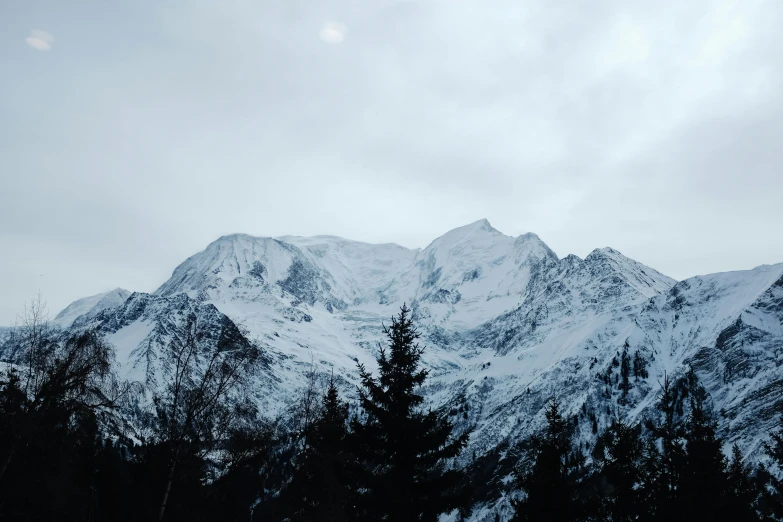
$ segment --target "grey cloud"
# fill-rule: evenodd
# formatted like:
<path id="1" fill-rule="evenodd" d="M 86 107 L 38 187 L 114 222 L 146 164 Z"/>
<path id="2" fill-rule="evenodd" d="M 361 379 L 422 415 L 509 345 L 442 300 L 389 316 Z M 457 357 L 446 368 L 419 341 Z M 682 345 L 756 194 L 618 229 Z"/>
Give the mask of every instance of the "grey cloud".
<path id="1" fill-rule="evenodd" d="M 363 240 L 422 246 L 446 230 L 485 217 L 506 234 L 534 231 L 561 256 L 609 245 L 674 277 L 783 261 L 783 244 L 769 233 L 783 218 L 774 196 L 781 191 L 779 142 L 783 131 L 783 45 L 774 22 L 783 12 L 777 2 L 567 2 L 396 0 L 270 0 L 139 2 L 82 2 L 68 7 L 52 0 L 36 8 L 17 2 L 0 22 L 0 51 L 6 71 L 0 89 L 0 239 L 5 248 L 0 263 L 0 324 L 10 322 L 23 301 L 40 289 L 56 311 L 73 299 L 119 286 L 141 291 L 155 289 L 178 263 L 221 234 L 237 232 L 265 235 L 330 233 Z M 56 50 L 34 54 L 23 42 L 34 26 L 57 35 Z M 317 36 L 327 21 L 346 25 L 345 41 L 325 45 Z"/>

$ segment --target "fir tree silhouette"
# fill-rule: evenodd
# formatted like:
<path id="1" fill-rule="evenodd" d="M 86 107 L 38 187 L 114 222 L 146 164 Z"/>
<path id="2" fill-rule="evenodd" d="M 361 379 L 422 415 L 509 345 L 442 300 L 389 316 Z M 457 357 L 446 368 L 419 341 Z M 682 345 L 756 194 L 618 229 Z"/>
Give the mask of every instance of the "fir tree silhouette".
<path id="1" fill-rule="evenodd" d="M 362 383 L 359 391 L 360 405 L 365 413 L 364 419 L 353 420 L 351 443 L 357 453 L 359 461 L 356 488 L 360 492 L 355 504 L 358 520 L 385 520 L 393 522 L 436 521 L 439 514 L 461 507 L 466 499 L 460 490 L 462 472 L 447 467 L 449 459 L 457 456 L 466 445 L 467 435 L 452 437 L 453 426 L 444 415 L 422 409 L 423 399 L 420 389 L 429 372 L 421 366 L 422 349 L 417 342 L 419 336 L 410 317 L 410 311 L 404 304 L 398 316 L 393 318 L 391 326 L 383 328 L 387 338 L 387 347 L 379 346 L 378 367 L 380 376 L 374 377 L 362 364 L 358 365 Z"/>

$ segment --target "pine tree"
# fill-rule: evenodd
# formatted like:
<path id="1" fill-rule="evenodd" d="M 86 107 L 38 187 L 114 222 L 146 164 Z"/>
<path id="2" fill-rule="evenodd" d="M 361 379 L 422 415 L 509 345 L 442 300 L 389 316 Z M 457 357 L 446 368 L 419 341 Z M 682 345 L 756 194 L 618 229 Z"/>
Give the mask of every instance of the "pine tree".
<path id="1" fill-rule="evenodd" d="M 729 492 L 725 458 L 722 451 L 722 442 L 715 434 L 716 424 L 704 407 L 704 389 L 697 385 L 691 388 L 691 410 L 686 423 L 684 437 L 686 441 L 685 448 L 686 452 L 679 495 L 683 511 L 689 519 L 698 518 L 702 520 L 723 520 L 727 496 Z"/>
<path id="2" fill-rule="evenodd" d="M 336 522 L 348 519 L 346 511 L 350 494 L 346 472 L 349 451 L 346 441 L 348 408 L 340 399 L 333 378 L 322 400 L 322 409 L 313 424 L 308 445 L 301 456 L 301 463 L 297 466 L 292 481 L 285 494 L 286 500 L 291 506 L 291 521 L 296 522 L 323 521 Z"/>
<path id="3" fill-rule="evenodd" d="M 629 379 L 631 371 L 631 360 L 629 355 L 627 349 L 624 349 L 622 353 L 621 360 L 621 382 L 620 387 L 622 391 L 622 397 L 625 398 L 630 390 L 630 383 Z"/>
<path id="4" fill-rule="evenodd" d="M 727 469 L 729 493 L 727 499 L 727 505 L 724 513 L 725 519 L 739 522 L 753 522 L 758 520 L 755 508 L 758 495 L 750 475 L 750 470 L 743 462 L 743 457 L 740 448 L 735 444 L 732 448 L 732 456 Z"/>
<path id="5" fill-rule="evenodd" d="M 645 359 L 641 356 L 640 352 L 637 350 L 634 355 L 633 362 L 633 374 L 637 381 L 641 378 L 648 378 L 648 372 L 646 368 L 646 363 Z"/>
<path id="6" fill-rule="evenodd" d="M 655 455 L 657 468 L 655 481 L 647 484 L 648 489 L 647 493 L 649 500 L 655 507 L 658 519 L 663 520 L 669 520 L 678 515 L 678 490 L 680 486 L 682 470 L 685 458 L 685 451 L 683 441 L 684 432 L 682 426 L 676 416 L 678 391 L 670 382 L 668 376 L 665 376 L 657 406 L 662 418 L 658 423 L 648 422 L 647 427 L 654 439 L 661 441 L 661 451 L 657 455 L 650 452 L 651 456 Z M 647 463 L 653 465 L 652 461 Z"/>
<path id="7" fill-rule="evenodd" d="M 642 472 L 643 444 L 640 437 L 642 427 L 629 425 L 616 418 L 609 430 L 605 450 L 606 457 L 601 472 L 607 483 L 607 498 L 605 510 L 611 522 L 623 522 L 637 520 L 638 516 L 647 509 L 640 499 L 640 492 L 636 485 L 641 482 Z"/>
<path id="8" fill-rule="evenodd" d="M 513 503 L 515 508 L 514 522 L 529 522 L 540 521 L 563 522 L 575 520 L 579 513 L 576 478 L 583 457 L 574 458 L 571 442 L 566 423 L 561 414 L 559 401 L 554 398 L 549 401 L 545 412 L 547 427 L 543 435 L 534 440 L 535 454 L 532 470 L 528 473 L 518 473 L 518 484 L 526 495 L 525 499 Z"/>
<path id="9" fill-rule="evenodd" d="M 774 520 L 783 520 L 783 479 L 779 478 L 782 470 L 783 472 L 783 425 L 770 435 L 770 440 L 764 443 L 764 451 L 769 458 L 771 467 L 777 468 L 771 472 L 764 473 L 767 477 L 767 487 L 763 492 L 763 496 L 765 503 L 765 510 Z"/>
<path id="10" fill-rule="evenodd" d="M 357 453 L 360 464 L 356 478 L 359 494 L 356 500 L 356 515 L 361 520 L 385 520 L 393 522 L 436 521 L 439 514 L 461 507 L 466 499 L 458 490 L 463 474 L 455 469 L 445 469 L 449 460 L 459 455 L 467 441 L 467 435 L 452 437 L 453 426 L 446 417 L 432 411 L 422 411 L 423 396 L 419 392 L 429 373 L 419 366 L 423 350 L 416 342 L 419 336 L 410 317 L 410 311 L 404 304 L 398 317 L 394 318 L 390 327 L 384 327 L 389 346 L 379 346 L 378 368 L 380 374 L 376 379 L 363 365 L 359 365 L 361 384 L 358 396 L 366 417 L 352 422 L 352 444 Z"/>
<path id="11" fill-rule="evenodd" d="M 662 461 L 661 454 L 655 440 L 650 438 L 645 440 L 643 443 L 639 473 L 639 477 L 638 498 L 641 505 L 645 506 L 645 509 L 641 512 L 638 520 L 643 522 L 659 520 L 658 515 L 660 511 L 658 504 L 660 496 L 660 488 L 662 469 Z"/>

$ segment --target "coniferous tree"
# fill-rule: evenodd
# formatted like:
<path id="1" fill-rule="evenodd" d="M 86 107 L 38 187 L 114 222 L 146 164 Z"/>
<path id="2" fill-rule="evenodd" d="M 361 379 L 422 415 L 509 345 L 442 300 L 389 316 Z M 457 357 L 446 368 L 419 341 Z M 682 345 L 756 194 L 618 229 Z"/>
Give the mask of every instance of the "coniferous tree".
<path id="1" fill-rule="evenodd" d="M 350 454 L 347 442 L 347 422 L 348 410 L 347 405 L 340 400 L 336 386 L 332 380 L 326 393 L 322 399 L 322 409 L 314 421 L 307 446 L 300 457 L 301 461 L 295 470 L 293 479 L 285 493 L 286 501 L 290 507 L 290 519 L 295 522 L 323 521 L 332 522 L 348 520 L 350 492 L 346 468 Z"/>
<path id="2" fill-rule="evenodd" d="M 751 471 L 743 462 L 743 456 L 739 447 L 736 443 L 732 448 L 732 456 L 727 469 L 729 491 L 724 513 L 726 519 L 738 522 L 753 522 L 759 520 L 756 510 L 756 505 L 758 493 L 751 477 Z"/>
<path id="3" fill-rule="evenodd" d="M 639 473 L 638 501 L 646 508 L 641 512 L 638 520 L 645 522 L 658 520 L 658 516 L 660 512 L 658 504 L 660 497 L 660 487 L 662 471 L 662 458 L 656 442 L 653 438 L 647 438 L 643 443 Z"/>
<path id="4" fill-rule="evenodd" d="M 254 520 L 269 520 L 268 513 L 254 513 L 257 506 L 264 498 L 264 493 L 267 488 L 278 489 L 269 479 L 272 474 L 272 462 L 277 442 L 273 426 L 261 420 L 257 420 L 231 430 L 225 445 L 225 461 L 221 464 L 225 472 L 216 480 L 203 489 L 202 494 L 210 498 L 209 513 L 205 520 L 232 522 L 246 521 L 249 514 L 255 514 Z"/>
<path id="5" fill-rule="evenodd" d="M 563 522 L 577 520 L 580 514 L 579 503 L 577 497 L 577 472 L 581 462 L 573 457 L 571 438 L 561 413 L 559 400 L 554 398 L 549 401 L 545 413 L 547 425 L 544 434 L 534 440 L 535 455 L 532 469 L 527 473 L 518 473 L 518 484 L 525 494 L 523 500 L 514 502 L 515 514 L 513 520 L 517 522 L 531 522 L 540 521 Z"/>
<path id="6" fill-rule="evenodd" d="M 600 471 L 606 482 L 606 493 L 604 510 L 607 520 L 614 522 L 625 522 L 637 520 L 639 516 L 646 508 L 643 504 L 638 485 L 642 479 L 642 463 L 644 446 L 640 436 L 642 427 L 629 425 L 616 418 L 608 431 L 605 446 L 605 459 Z"/>
<path id="7" fill-rule="evenodd" d="M 685 464 L 682 469 L 680 487 L 678 493 L 683 512 L 688 519 L 698 518 L 702 520 L 724 520 L 726 499 L 729 494 L 726 461 L 722 451 L 722 442 L 715 434 L 716 424 L 704 407 L 704 390 L 697 386 L 691 392 L 691 410 L 685 426 Z"/>
<path id="8" fill-rule="evenodd" d="M 648 422 L 647 427 L 655 440 L 660 440 L 660 452 L 650 453 L 657 461 L 648 463 L 657 467 L 655 482 L 646 483 L 648 500 L 655 506 L 657 520 L 669 520 L 677 516 L 680 510 L 678 492 L 680 486 L 682 469 L 685 461 L 685 451 L 683 441 L 684 430 L 677 417 L 677 390 L 665 375 L 657 408 L 662 418 L 659 422 Z"/>
<path id="9" fill-rule="evenodd" d="M 646 368 L 646 362 L 638 350 L 634 353 L 633 364 L 633 374 L 637 381 L 641 378 L 648 378 L 648 372 Z"/>
<path id="10" fill-rule="evenodd" d="M 388 340 L 387 347 L 379 346 L 378 368 L 380 375 L 376 378 L 360 364 L 361 387 L 359 391 L 360 401 L 365 417 L 353 421 L 351 443 L 358 455 L 356 513 L 358 520 L 385 520 L 393 522 L 436 521 L 439 514 L 464 506 L 466 499 L 459 490 L 463 473 L 446 467 L 448 460 L 459 455 L 467 441 L 467 434 L 454 438 L 452 434 L 453 427 L 446 417 L 432 411 L 422 411 L 423 397 L 419 391 L 428 374 L 420 362 L 423 351 L 416 342 L 419 336 L 410 317 L 410 311 L 404 304 L 398 317 L 393 318 L 391 326 L 383 328 Z"/>
<path id="11" fill-rule="evenodd" d="M 629 378 L 631 373 L 631 360 L 626 347 L 623 351 L 621 357 L 621 383 L 620 387 L 622 391 L 622 397 L 625 398 L 630 390 L 630 382 Z"/>
<path id="12" fill-rule="evenodd" d="M 763 496 L 766 514 L 775 520 L 783 520 L 783 479 L 780 478 L 783 471 L 783 427 L 779 427 L 778 429 L 770 434 L 770 440 L 764 443 L 764 450 L 770 461 L 771 471 L 762 467 L 767 480 L 766 487 L 763 491 Z"/>

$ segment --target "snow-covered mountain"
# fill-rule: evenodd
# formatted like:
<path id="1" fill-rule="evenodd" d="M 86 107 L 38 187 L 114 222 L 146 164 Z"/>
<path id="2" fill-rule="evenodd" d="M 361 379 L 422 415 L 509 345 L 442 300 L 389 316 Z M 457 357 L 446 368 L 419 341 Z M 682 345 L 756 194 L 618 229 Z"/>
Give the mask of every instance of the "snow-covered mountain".
<path id="1" fill-rule="evenodd" d="M 88 321 L 97 315 L 103 310 L 120 306 L 132 293 L 120 288 L 103 293 L 80 299 L 72 303 L 56 315 L 52 322 L 56 325 L 62 328 L 68 328 L 78 322 L 84 322 Z"/>
<path id="2" fill-rule="evenodd" d="M 221 237 L 177 267 L 171 278 L 152 294 L 115 291 L 75 302 L 54 319 L 62 328 L 100 328 L 115 347 L 123 375 L 158 387 L 166 378 L 166 347 L 177 324 L 189 318 L 216 337 L 226 329 L 236 329 L 263 348 L 265 357 L 256 377 L 256 400 L 271 417 L 293 399 L 311 367 L 340 377 L 345 392 L 352 395 L 358 361 L 372 368 L 382 325 L 406 302 L 412 309 L 426 348 L 424 362 L 433 370 L 425 391 L 432 404 L 450 411 L 458 428 L 473 430 L 465 461 L 495 452 L 541 428 L 543 403 L 555 393 L 562 399 L 567 415 L 592 419 L 603 428 L 614 414 L 637 420 L 649 414 L 664 374 L 678 378 L 692 367 L 710 394 L 722 434 L 756 456 L 760 439 L 774 421 L 783 393 L 783 263 L 751 270 L 695 277 L 678 282 L 609 248 L 596 249 L 583 259 L 570 255 L 561 259 L 535 234 L 508 237 L 483 220 L 448 232 L 423 249 L 409 249 L 393 244 L 368 244 L 331 236 L 263 238 L 239 234 Z M 620 390 L 617 363 L 624 353 L 643 362 L 647 376 L 633 377 L 628 391 Z M 585 440 L 592 438 L 590 421 L 579 423 Z"/>

